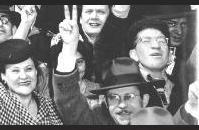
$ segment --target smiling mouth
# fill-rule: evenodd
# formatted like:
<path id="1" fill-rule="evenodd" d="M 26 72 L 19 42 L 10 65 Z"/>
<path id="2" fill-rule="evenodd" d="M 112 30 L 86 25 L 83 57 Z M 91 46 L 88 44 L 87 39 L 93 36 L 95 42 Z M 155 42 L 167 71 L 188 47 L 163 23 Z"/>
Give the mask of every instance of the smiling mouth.
<path id="1" fill-rule="evenodd" d="M 19 86 L 29 86 L 31 83 L 31 81 L 26 81 L 25 82 L 21 82 L 20 81 Z"/>
<path id="2" fill-rule="evenodd" d="M 98 27 L 102 24 L 96 23 L 90 23 L 88 24 L 92 27 Z"/>
<path id="3" fill-rule="evenodd" d="M 162 57 L 162 54 L 160 53 L 153 53 L 151 54 L 150 55 L 150 56 L 157 57 Z"/>

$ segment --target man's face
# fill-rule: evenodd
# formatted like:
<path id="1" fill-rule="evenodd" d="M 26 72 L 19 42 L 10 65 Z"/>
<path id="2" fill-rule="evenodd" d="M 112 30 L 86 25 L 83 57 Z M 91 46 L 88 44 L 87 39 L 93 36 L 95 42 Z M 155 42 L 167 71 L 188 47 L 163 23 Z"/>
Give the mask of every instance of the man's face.
<path id="1" fill-rule="evenodd" d="M 8 15 L 4 13 L 0 13 L 1 20 L 0 21 L 0 43 L 1 43 L 11 38 L 13 34 L 13 25 L 11 24 L 10 19 Z"/>
<path id="2" fill-rule="evenodd" d="M 130 53 L 131 59 L 132 57 L 131 55 L 137 56 L 136 57 L 138 61 L 138 62 L 142 64 L 142 66 L 150 70 L 158 71 L 162 71 L 166 65 L 168 61 L 169 57 L 168 46 L 168 38 L 165 37 L 162 33 L 162 32 L 156 29 L 150 28 L 146 28 L 138 33 L 137 36 L 137 40 L 134 42 L 137 42 L 135 49 L 131 50 Z"/>
<path id="3" fill-rule="evenodd" d="M 186 17 L 181 17 L 183 18 L 176 18 L 168 20 L 167 21 L 168 26 L 169 28 L 171 41 L 171 45 L 178 46 L 184 42 L 186 38 L 187 32 L 187 21 Z"/>
<path id="4" fill-rule="evenodd" d="M 100 33 L 109 15 L 109 9 L 108 5 L 83 5 L 82 8 L 82 13 L 80 18 L 80 22 L 85 33 L 89 35 L 95 34 L 95 35 Z"/>
<path id="5" fill-rule="evenodd" d="M 145 97 L 148 97 L 148 94 L 145 94 L 142 99 L 140 95 L 140 91 L 138 90 L 136 86 L 130 86 L 132 87 L 127 87 L 115 89 L 109 90 L 106 96 L 107 100 L 108 107 L 110 114 L 116 123 L 116 124 L 123 125 L 128 125 L 130 122 L 130 116 L 136 112 L 141 108 L 146 106 L 148 103 L 148 99 L 150 99 Z"/>

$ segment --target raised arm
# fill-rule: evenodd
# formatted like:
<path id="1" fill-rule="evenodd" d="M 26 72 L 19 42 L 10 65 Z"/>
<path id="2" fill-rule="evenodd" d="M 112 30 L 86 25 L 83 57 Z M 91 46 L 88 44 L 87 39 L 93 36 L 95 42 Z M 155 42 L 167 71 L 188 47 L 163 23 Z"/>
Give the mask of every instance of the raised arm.
<path id="1" fill-rule="evenodd" d="M 18 28 L 13 36 L 13 39 L 22 39 L 26 40 L 29 33 L 29 32 L 33 26 L 36 20 L 37 15 L 36 6 L 34 5 L 23 5 L 25 6 L 21 9 L 15 10 L 21 14 L 21 20 L 20 24 Z"/>
<path id="2" fill-rule="evenodd" d="M 53 77 L 53 83 L 54 97 L 56 105 L 61 116 L 63 120 L 64 124 L 86 125 L 93 124 L 95 118 L 90 110 L 85 98 L 80 92 L 78 81 L 79 75 L 76 68 L 75 67 L 76 59 L 75 55 L 77 48 L 79 37 L 79 32 L 77 22 L 77 10 L 76 6 L 73 6 L 73 12 L 72 17 L 70 20 L 69 9 L 68 11 L 68 6 L 65 6 L 65 19 L 59 25 L 59 29 L 62 41 L 63 41 L 63 45 L 62 50 L 59 55 L 58 58 L 57 66 L 55 69 Z"/>

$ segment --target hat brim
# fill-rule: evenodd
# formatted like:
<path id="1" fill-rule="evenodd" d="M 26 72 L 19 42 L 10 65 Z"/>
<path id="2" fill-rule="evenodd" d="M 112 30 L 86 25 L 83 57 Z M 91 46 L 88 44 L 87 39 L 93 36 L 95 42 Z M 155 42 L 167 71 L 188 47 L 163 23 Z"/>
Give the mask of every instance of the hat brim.
<path id="1" fill-rule="evenodd" d="M 115 85 L 110 86 L 96 89 L 92 90 L 90 90 L 91 93 L 99 95 L 104 95 L 108 90 L 120 88 L 128 87 L 132 86 L 136 86 L 143 87 L 147 85 L 150 86 L 159 81 L 154 81 L 152 82 L 146 82 L 132 83 L 123 84 Z"/>
<path id="2" fill-rule="evenodd" d="M 155 15 L 149 15 L 143 16 L 144 18 L 149 19 L 169 19 L 183 17 L 193 16 L 196 15 L 196 10 L 192 10 L 188 12 L 177 13 L 171 14 L 167 15 L 169 14 Z"/>

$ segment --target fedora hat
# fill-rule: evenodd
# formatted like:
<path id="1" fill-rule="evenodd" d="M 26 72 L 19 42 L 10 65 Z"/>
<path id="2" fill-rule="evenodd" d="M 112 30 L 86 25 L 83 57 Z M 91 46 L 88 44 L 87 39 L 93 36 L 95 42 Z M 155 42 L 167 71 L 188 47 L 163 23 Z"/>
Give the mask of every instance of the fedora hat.
<path id="1" fill-rule="evenodd" d="M 188 5 L 136 5 L 134 9 L 134 14 L 135 12 L 137 17 L 138 16 L 142 18 L 149 18 L 166 19 L 176 18 L 180 17 L 193 16 L 197 13 L 196 12 L 195 10 L 191 10 L 191 7 Z"/>
<path id="2" fill-rule="evenodd" d="M 165 81 L 163 80 L 158 80 L 149 82 L 145 81 L 141 74 L 139 70 L 138 63 L 130 58 L 128 57 L 120 57 L 115 59 L 114 59 L 111 61 L 107 62 L 107 63 L 103 69 L 102 76 L 103 74 L 103 83 L 101 87 L 90 91 L 91 92 L 95 94 L 105 94 L 108 90 L 120 88 L 133 86 L 137 86 L 142 88 L 141 90 L 145 93 L 155 94 L 156 96 L 157 92 L 156 90 L 153 86 L 153 85 L 158 84 L 165 84 Z"/>
<path id="3" fill-rule="evenodd" d="M 8 15 L 9 15 L 11 23 L 17 26 L 20 24 L 21 18 L 20 14 L 18 12 L 12 11 L 10 10 L 8 5 L 0 5 L 0 13 L 4 13 Z"/>

